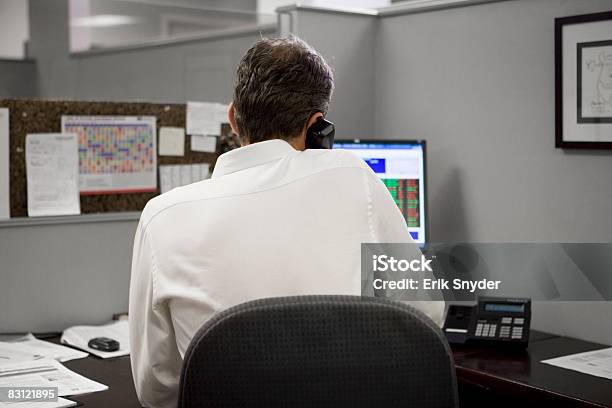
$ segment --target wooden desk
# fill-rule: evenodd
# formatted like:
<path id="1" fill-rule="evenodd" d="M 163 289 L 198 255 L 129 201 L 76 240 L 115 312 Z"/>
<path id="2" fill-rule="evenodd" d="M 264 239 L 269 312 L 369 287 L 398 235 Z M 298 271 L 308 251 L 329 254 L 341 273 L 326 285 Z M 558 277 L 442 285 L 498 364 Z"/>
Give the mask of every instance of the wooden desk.
<path id="1" fill-rule="evenodd" d="M 484 406 L 492 406 L 496 408 L 523 406 L 528 407 L 536 405 L 562 407 L 612 408 L 612 381 L 540 363 L 541 360 L 606 347 L 598 344 L 536 332 L 532 332 L 529 349 L 512 353 L 493 348 L 453 346 L 453 350 L 460 392 L 460 399 L 463 407 Z M 109 386 L 109 390 L 69 398 L 87 407 L 132 408 L 140 407 L 136 396 L 131 373 L 129 356 L 105 360 L 90 356 L 86 358 L 65 363 L 68 368 L 87 377 Z"/>
<path id="2" fill-rule="evenodd" d="M 470 348 L 453 346 L 453 351 L 459 386 L 461 406 L 492 406 L 499 408 L 524 406 L 527 401 L 529 406 L 582 407 L 586 408 L 603 407 L 612 408 L 612 381 L 541 363 L 541 360 L 608 347 L 604 345 L 579 340 L 536 333 L 527 350 L 504 351 L 499 348 Z"/>
<path id="3" fill-rule="evenodd" d="M 93 393 L 66 397 L 68 399 L 77 402 L 79 406 L 93 407 L 124 408 L 140 408 L 141 406 L 137 398 L 132 376 L 131 369 L 130 357 L 126 356 L 108 359 L 103 359 L 91 355 L 82 359 L 73 360 L 62 363 L 69 369 L 88 378 L 101 383 L 109 387 L 107 390 Z M 42 339 L 61 345 L 60 336 L 52 336 L 54 337 L 43 336 Z"/>
<path id="4" fill-rule="evenodd" d="M 68 368 L 86 377 L 106 385 L 110 388 L 104 391 L 70 397 L 68 399 L 78 402 L 79 406 L 84 405 L 85 407 L 116 408 L 137 408 L 141 407 L 136 395 L 135 389 L 132 376 L 129 356 L 120 357 L 109 359 L 102 359 L 90 356 L 82 359 L 74 360 L 62 363 Z"/>

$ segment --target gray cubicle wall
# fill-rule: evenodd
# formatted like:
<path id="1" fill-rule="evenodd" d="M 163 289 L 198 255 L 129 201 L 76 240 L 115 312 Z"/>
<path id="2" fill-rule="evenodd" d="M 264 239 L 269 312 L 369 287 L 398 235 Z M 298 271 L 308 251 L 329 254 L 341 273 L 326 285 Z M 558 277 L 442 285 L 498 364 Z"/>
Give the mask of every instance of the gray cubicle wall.
<path id="1" fill-rule="evenodd" d="M 376 86 L 376 136 L 383 138 L 425 138 L 428 142 L 431 240 L 592 242 L 612 240 L 612 151 L 603 152 L 562 150 L 554 147 L 555 122 L 554 111 L 554 17 L 612 10 L 612 0 L 512 0 L 472 6 L 382 18 L 377 43 Z"/>
<path id="2" fill-rule="evenodd" d="M 244 52 L 261 36 L 273 36 L 276 32 L 276 24 L 269 24 L 254 28 L 232 29 L 179 41 L 151 43 L 147 46 L 127 47 L 111 50 L 99 50 L 74 54 L 69 52 L 68 13 L 68 0 L 29 0 L 29 10 L 31 31 L 30 40 L 30 54 L 37 60 L 39 77 L 40 96 L 44 98 L 85 100 L 166 102 L 184 103 L 189 100 L 216 101 L 225 102 L 230 100 L 235 69 Z"/>
<path id="3" fill-rule="evenodd" d="M 131 258 L 133 239 L 139 214 L 133 213 L 93 215 L 0 221 L 0 311 L 0 333 L 37 332 L 56 332 L 76 324 L 101 324 L 110 320 L 113 314 L 127 312 Z"/>
<path id="4" fill-rule="evenodd" d="M 37 81 L 36 63 L 32 60 L 9 60 L 0 58 L 0 97 L 5 98 L 32 97 L 37 96 L 38 92 Z"/>
<path id="5" fill-rule="evenodd" d="M 414 14 L 381 15 L 376 47 L 376 124 L 374 138 L 422 138 L 428 140 L 430 225 L 432 240 L 437 241 L 612 242 L 612 151 L 605 152 L 560 150 L 554 147 L 554 17 L 612 10 L 612 0 L 511 0 Z M 544 302 L 535 306 L 534 327 L 558 333 L 612 344 L 612 325 L 608 324 L 612 303 L 570 303 Z M 612 269 L 610 265 L 601 264 L 602 268 Z"/>
<path id="6" fill-rule="evenodd" d="M 160 101 L 183 102 L 193 100 L 230 102 L 235 70 L 244 52 L 262 35 L 270 35 L 276 33 L 275 28 L 268 27 L 264 30 L 249 30 L 245 32 L 236 32 L 218 37 L 211 37 L 179 44 L 158 46 L 121 52 L 107 53 L 91 52 L 72 57 L 78 79 L 75 85 L 74 94 L 75 99 L 117 100 L 138 99 L 155 102 Z"/>
<path id="7" fill-rule="evenodd" d="M 115 313 L 127 310 L 129 279 L 133 238 L 138 215 L 106 215 L 99 216 L 67 217 L 50 224 L 39 220 L 13 220 L 0 223 L 0 311 L 0 333 L 26 331 L 42 332 L 62 330 L 70 325 L 104 323 Z M 254 30 L 236 30 L 186 41 L 145 47 L 70 55 L 68 45 L 68 0 L 29 0 L 31 25 L 30 52 L 35 59 L 40 97 L 55 99 L 166 102 L 184 102 L 188 100 L 227 101 L 231 99 L 233 73 L 244 51 L 262 35 L 274 35 L 277 27 L 268 25 Z"/>
<path id="8" fill-rule="evenodd" d="M 336 138 L 369 138 L 374 132 L 374 107 L 375 81 L 374 73 L 375 61 L 374 47 L 378 22 L 375 13 L 366 11 L 358 12 L 331 10 L 309 7 L 288 6 L 279 9 L 281 24 L 278 31 L 283 34 L 293 33 L 306 41 L 318 50 L 326 59 L 334 71 L 336 89 L 333 95 L 328 117 L 336 124 Z"/>
<path id="9" fill-rule="evenodd" d="M 309 41 L 329 59 L 337 77 L 337 88 L 330 115 L 337 122 L 340 136 L 367 136 L 375 138 L 423 138 L 428 140 L 430 225 L 432 240 L 610 242 L 612 238 L 612 153 L 564 151 L 554 148 L 554 61 L 553 20 L 557 17 L 612 9 L 612 0 L 509 0 L 477 5 L 406 14 L 394 7 L 396 14 L 363 15 L 305 8 L 291 8 L 280 32 L 294 32 Z M 589 340 L 612 343 L 612 326 L 606 323 L 612 310 L 612 304 L 547 302 L 535 305 L 534 327 Z M 85 79 L 105 74 L 95 67 L 106 63 L 101 54 L 84 56 L 83 65 L 67 66 L 73 79 L 59 75 L 57 84 L 50 77 L 44 80 L 44 95 L 67 91 L 64 96 L 81 97 L 72 81 L 86 87 Z M 117 270 L 128 268 L 134 222 L 111 224 L 122 250 L 117 252 Z M 143 50 L 116 57 L 114 64 L 125 62 L 130 72 L 139 70 L 138 56 L 149 64 L 155 64 L 155 54 Z M 55 237 L 69 242 L 92 235 L 88 226 L 60 228 Z M 175 70 L 185 70 L 186 65 L 163 65 L 160 74 L 167 73 L 169 95 L 184 84 Z M 8 256 L 11 266 L 35 252 L 35 246 L 11 244 Z M 147 83 L 136 83 L 132 89 L 115 89 L 119 96 L 157 98 L 157 94 L 147 93 Z M 54 275 L 69 265 L 49 254 Z M 46 262 L 42 256 L 19 269 L 29 271 Z M 25 242 L 37 242 L 38 229 L 31 229 L 28 236 L 18 233 Z M 89 89 L 92 99 L 107 97 L 106 90 Z M 8 229 L 0 232 L 0 245 L 9 242 Z M 217 84 L 210 84 L 211 94 L 224 96 Z M 107 291 L 125 291 L 125 280 Z M 97 271 L 108 261 L 99 256 Z M 54 64 L 49 65 L 61 72 L 64 62 Z M 46 0 L 30 0 L 42 8 Z M 29 303 L 20 299 L 19 308 Z"/>

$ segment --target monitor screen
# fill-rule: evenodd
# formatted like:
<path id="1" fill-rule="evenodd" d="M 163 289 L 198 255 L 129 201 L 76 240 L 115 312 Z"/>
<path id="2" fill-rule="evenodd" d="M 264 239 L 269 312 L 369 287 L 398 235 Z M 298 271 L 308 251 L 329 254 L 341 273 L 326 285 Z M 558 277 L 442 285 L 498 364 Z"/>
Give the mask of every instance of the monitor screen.
<path id="1" fill-rule="evenodd" d="M 365 161 L 383 182 L 389 190 L 405 219 L 410 233 L 415 242 L 422 244 L 426 243 L 425 178 L 425 141 L 339 140 L 334 143 L 333 148 L 350 150 Z"/>

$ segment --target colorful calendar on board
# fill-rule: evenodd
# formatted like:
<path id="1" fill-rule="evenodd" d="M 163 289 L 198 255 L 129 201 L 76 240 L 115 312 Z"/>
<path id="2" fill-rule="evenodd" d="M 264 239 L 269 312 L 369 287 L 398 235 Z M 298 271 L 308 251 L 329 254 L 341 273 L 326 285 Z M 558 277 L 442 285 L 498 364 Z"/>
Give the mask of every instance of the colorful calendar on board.
<path id="1" fill-rule="evenodd" d="M 62 116 L 62 131 L 77 134 L 79 150 L 79 188 L 81 194 L 101 194 L 147 192 L 157 190 L 156 134 L 156 118 L 151 116 L 142 117 L 120 116 Z"/>

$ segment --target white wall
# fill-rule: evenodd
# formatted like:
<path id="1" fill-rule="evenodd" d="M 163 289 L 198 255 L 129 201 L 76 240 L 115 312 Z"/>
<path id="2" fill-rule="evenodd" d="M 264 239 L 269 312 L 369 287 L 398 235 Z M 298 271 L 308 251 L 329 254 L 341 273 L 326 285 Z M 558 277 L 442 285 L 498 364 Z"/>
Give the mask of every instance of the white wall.
<path id="1" fill-rule="evenodd" d="M 391 5 L 391 0 L 306 0 L 298 2 L 302 6 L 312 6 L 334 8 L 352 8 L 375 9 Z M 260 13 L 274 13 L 277 8 L 298 3 L 294 0 L 257 0 L 257 11 Z"/>
<path id="2" fill-rule="evenodd" d="M 28 39 L 29 33 L 28 7 L 27 0 L 2 0 L 0 3 L 0 58 L 15 59 L 22 59 L 26 57 L 25 50 L 25 44 Z"/>
<path id="3" fill-rule="evenodd" d="M 428 140 L 428 175 L 431 239 L 435 241 L 608 242 L 612 242 L 612 152 L 565 151 L 554 148 L 554 17 L 612 10 L 612 0 L 513 0 L 459 8 L 382 18 L 376 46 L 376 91 L 375 136 L 382 138 L 423 138 Z M 548 331 L 612 344 L 612 325 L 602 323 L 612 312 L 612 303 L 568 303 L 544 302 L 534 306 L 534 326 Z"/>

